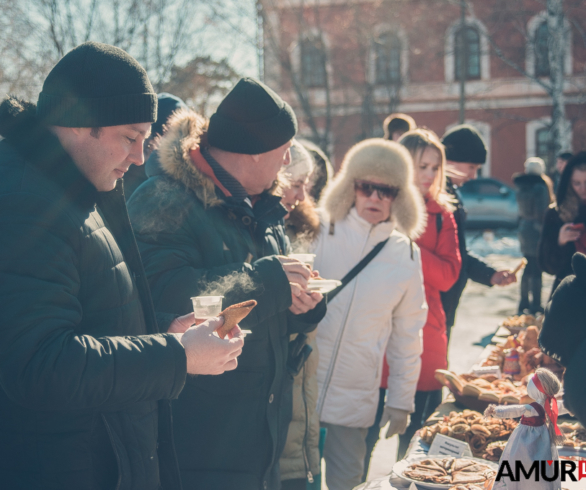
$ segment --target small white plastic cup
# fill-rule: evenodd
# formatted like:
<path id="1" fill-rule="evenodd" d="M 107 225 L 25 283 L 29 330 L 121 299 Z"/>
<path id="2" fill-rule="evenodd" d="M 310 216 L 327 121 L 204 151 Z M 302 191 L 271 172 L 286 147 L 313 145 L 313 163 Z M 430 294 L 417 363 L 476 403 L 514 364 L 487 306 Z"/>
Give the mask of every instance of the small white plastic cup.
<path id="1" fill-rule="evenodd" d="M 289 254 L 289 257 L 292 258 L 296 259 L 308 265 L 313 269 L 314 261 L 316 256 L 315 254 L 305 253 L 300 253 L 298 254 Z"/>
<path id="2" fill-rule="evenodd" d="M 197 296 L 191 298 L 193 305 L 194 314 L 196 320 L 205 320 L 219 316 L 222 310 L 222 302 L 223 296 Z"/>

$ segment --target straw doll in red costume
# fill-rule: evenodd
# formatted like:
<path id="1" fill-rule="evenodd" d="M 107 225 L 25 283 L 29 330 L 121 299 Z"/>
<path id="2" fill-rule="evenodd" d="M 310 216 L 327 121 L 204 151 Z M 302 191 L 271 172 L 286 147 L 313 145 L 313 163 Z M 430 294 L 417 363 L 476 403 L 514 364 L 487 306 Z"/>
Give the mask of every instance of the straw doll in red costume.
<path id="1" fill-rule="evenodd" d="M 563 441 L 563 436 L 557 424 L 558 412 L 567 413 L 563 406 L 558 407 L 558 402 L 555 397 L 560 391 L 561 384 L 558 378 L 550 371 L 544 368 L 538 368 L 526 387 L 528 394 L 535 402 L 525 405 L 490 405 L 483 414 L 487 417 L 506 418 L 514 418 L 521 417 L 520 423 L 511 435 L 499 462 L 499 467 L 506 460 L 514 474 L 516 461 L 520 461 L 527 472 L 535 461 L 539 461 L 541 472 L 541 461 L 558 461 L 559 457 L 556 445 L 560 445 Z M 561 490 L 561 482 L 558 471 L 557 478 L 553 481 L 546 481 L 542 478 L 535 482 L 534 472 L 532 478 L 513 481 L 508 476 L 504 476 L 494 484 L 493 490 Z M 556 464 L 545 464 L 545 469 L 549 478 L 555 477 Z"/>

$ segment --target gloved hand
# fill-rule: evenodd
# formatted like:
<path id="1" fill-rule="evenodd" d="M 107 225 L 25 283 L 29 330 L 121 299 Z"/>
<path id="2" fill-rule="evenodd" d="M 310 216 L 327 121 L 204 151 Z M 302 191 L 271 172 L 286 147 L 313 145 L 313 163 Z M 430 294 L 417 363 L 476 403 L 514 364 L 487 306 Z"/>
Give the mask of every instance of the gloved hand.
<path id="1" fill-rule="evenodd" d="M 386 438 L 389 438 L 396 434 L 404 434 L 410 422 L 410 417 L 408 411 L 385 406 L 380 423 L 381 428 L 385 426 L 390 421 L 389 427 L 386 433 Z"/>

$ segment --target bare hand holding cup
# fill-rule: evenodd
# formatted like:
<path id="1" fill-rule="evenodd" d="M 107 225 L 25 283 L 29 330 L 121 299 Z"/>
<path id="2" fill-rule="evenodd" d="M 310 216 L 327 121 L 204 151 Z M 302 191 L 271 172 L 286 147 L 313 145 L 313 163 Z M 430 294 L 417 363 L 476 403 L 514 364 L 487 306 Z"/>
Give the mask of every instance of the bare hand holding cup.
<path id="1" fill-rule="evenodd" d="M 176 334 L 184 347 L 187 358 L 187 373 L 192 374 L 199 374 L 216 375 L 228 371 L 236 369 L 238 363 L 237 358 L 241 353 L 244 342 L 239 326 L 234 327 L 226 339 L 221 339 L 213 333 L 222 325 L 224 320 L 220 317 L 207 320 L 200 324 L 192 326 L 183 333 Z"/>
<path id="2" fill-rule="evenodd" d="M 308 281 L 310 278 L 317 277 L 318 273 L 312 271 L 310 266 L 292 257 L 277 256 L 288 278 L 290 284 L 292 297 L 292 304 L 289 310 L 295 314 L 303 314 L 313 309 L 324 297 L 320 293 L 308 291 Z"/>

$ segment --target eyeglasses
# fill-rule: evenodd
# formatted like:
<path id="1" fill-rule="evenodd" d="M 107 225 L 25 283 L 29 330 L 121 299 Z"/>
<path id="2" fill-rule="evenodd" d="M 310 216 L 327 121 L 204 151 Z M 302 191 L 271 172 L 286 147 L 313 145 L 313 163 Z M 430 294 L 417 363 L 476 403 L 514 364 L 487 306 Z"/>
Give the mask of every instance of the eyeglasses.
<path id="1" fill-rule="evenodd" d="M 372 196 L 373 192 L 376 191 L 377 195 L 380 200 L 388 200 L 396 198 L 398 194 L 400 189 L 398 187 L 394 187 L 381 184 L 377 184 L 367 181 L 355 180 L 355 191 L 364 197 L 368 197 Z"/>

